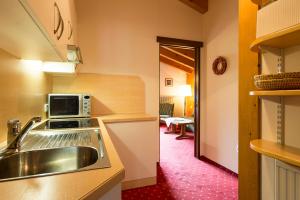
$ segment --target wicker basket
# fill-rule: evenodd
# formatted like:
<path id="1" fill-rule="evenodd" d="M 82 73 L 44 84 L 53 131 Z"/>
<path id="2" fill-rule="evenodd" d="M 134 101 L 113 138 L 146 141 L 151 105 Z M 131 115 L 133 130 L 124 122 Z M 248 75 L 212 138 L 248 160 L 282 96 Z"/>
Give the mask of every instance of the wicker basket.
<path id="1" fill-rule="evenodd" d="M 262 75 L 255 75 L 254 78 L 255 81 L 269 80 L 280 79 L 284 79 L 288 78 L 289 80 L 289 78 L 294 79 L 300 79 L 300 72 L 290 72 L 286 73 L 280 73 L 276 74 Z"/>
<path id="2" fill-rule="evenodd" d="M 300 89 L 300 78 L 282 78 L 284 79 L 279 79 L 261 80 L 255 80 L 255 86 L 260 89 L 268 90 L 272 90 L 289 89 Z"/>

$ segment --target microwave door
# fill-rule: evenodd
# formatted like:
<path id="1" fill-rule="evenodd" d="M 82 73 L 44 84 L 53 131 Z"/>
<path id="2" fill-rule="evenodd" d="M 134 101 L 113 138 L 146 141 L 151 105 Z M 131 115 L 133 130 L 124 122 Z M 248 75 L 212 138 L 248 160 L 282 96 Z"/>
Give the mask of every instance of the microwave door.
<path id="1" fill-rule="evenodd" d="M 70 96 L 72 95 L 61 96 L 63 95 L 59 95 L 57 96 L 50 96 L 50 99 L 49 118 L 51 118 L 74 117 L 78 116 L 82 113 L 80 113 L 81 101 L 78 95 Z"/>

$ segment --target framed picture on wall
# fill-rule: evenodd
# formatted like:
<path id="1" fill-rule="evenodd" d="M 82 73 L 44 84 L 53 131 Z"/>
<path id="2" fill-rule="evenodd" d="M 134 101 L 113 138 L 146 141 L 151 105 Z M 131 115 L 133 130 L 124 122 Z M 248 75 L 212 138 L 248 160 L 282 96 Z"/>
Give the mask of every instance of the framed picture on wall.
<path id="1" fill-rule="evenodd" d="M 165 78 L 165 86 L 168 87 L 173 87 L 173 78 Z"/>

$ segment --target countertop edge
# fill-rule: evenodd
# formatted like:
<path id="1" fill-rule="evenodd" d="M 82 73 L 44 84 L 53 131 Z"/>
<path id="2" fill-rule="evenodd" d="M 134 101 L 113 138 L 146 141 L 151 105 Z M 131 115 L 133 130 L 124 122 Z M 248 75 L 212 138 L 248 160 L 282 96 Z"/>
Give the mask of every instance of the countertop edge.
<path id="1" fill-rule="evenodd" d="M 115 149 L 113 144 L 111 140 L 108 132 L 102 119 L 98 117 L 98 120 L 101 132 L 104 142 L 104 143 L 107 147 L 108 144 L 106 143 L 110 143 L 109 146 L 113 147 L 113 150 L 114 152 L 117 156 L 121 165 L 120 169 L 116 172 L 108 179 L 100 184 L 92 190 L 91 190 L 79 199 L 87 199 L 89 200 L 98 199 L 102 196 L 112 188 L 124 179 L 125 175 L 125 170 L 124 166 L 121 161 L 118 154 Z"/>
<path id="2" fill-rule="evenodd" d="M 159 118 L 157 116 L 146 114 L 142 113 L 144 114 L 114 114 L 98 116 L 97 117 L 105 123 L 114 123 L 129 122 L 133 122 L 150 121 L 155 121 Z"/>

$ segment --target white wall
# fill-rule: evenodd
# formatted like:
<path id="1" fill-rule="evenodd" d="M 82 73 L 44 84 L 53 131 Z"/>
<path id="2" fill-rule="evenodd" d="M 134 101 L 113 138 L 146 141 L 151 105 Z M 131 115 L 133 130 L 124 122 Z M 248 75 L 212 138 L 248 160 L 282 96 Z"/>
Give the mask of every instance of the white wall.
<path id="1" fill-rule="evenodd" d="M 227 1 L 221 0 L 209 0 L 209 11 L 204 15 L 205 41 L 204 57 L 206 62 L 202 72 L 202 93 L 204 100 L 201 104 L 202 113 L 201 136 L 202 154 L 214 161 L 237 173 L 238 171 L 238 154 L 237 150 L 238 140 L 238 0 Z M 211 69 L 213 61 L 219 56 L 226 57 L 228 64 L 228 68 L 224 75 L 220 76 L 215 75 Z"/>
<path id="2" fill-rule="evenodd" d="M 209 12 L 202 15 L 179 1 L 165 0 L 142 1 L 138 0 L 116 0 L 104 1 L 90 0 L 84 1 L 76 0 L 78 16 L 79 41 L 84 59 L 84 64 L 80 66 L 80 72 L 91 73 L 116 74 L 129 74 L 139 76 L 145 84 L 146 112 L 150 114 L 158 115 L 159 95 L 159 47 L 155 36 L 162 36 L 203 41 L 205 47 L 202 51 L 201 88 L 201 128 L 202 154 L 237 173 L 238 159 L 236 148 L 238 139 L 237 129 L 238 125 L 237 66 L 238 60 L 237 56 L 238 50 L 238 1 L 209 0 Z M 215 76 L 210 69 L 214 58 L 220 55 L 225 56 L 228 61 L 228 71 L 222 76 Z M 158 133 L 156 136 L 158 141 Z"/>
<path id="3" fill-rule="evenodd" d="M 155 136 L 157 132 L 155 125 L 158 122 L 155 121 L 144 122 L 115 123 L 107 124 L 106 126 L 111 138 L 123 164 L 125 168 L 125 179 L 122 181 L 129 181 L 143 179 L 152 177 L 156 177 L 156 166 L 157 156 L 153 152 L 157 152 L 158 141 Z"/>
<path id="4" fill-rule="evenodd" d="M 84 60 L 84 64 L 80 66 L 79 72 L 90 73 L 129 75 L 139 76 L 145 85 L 145 109 L 148 114 L 159 115 L 159 46 L 156 40 L 156 36 L 162 36 L 200 41 L 203 39 L 202 34 L 202 25 L 201 14 L 179 1 L 169 0 L 154 0 L 150 1 L 132 0 L 111 0 L 107 1 L 91 0 L 76 0 L 76 7 L 78 15 L 78 34 L 79 42 Z M 149 158 L 145 157 L 151 169 L 147 169 L 150 173 L 143 171 L 138 172 L 139 178 L 148 178 L 156 168 L 156 161 L 158 161 L 159 147 L 159 143 L 158 122 L 151 124 L 150 130 L 155 131 L 150 136 L 149 140 L 158 141 L 150 148 L 144 149 L 146 155 L 151 155 Z M 130 126 L 114 127 L 114 130 L 126 133 L 130 130 Z M 116 93 L 114 97 L 118 98 L 122 94 Z M 139 132 L 139 134 L 144 134 L 149 136 L 149 133 Z M 132 165 L 141 163 L 131 163 Z"/>
<path id="5" fill-rule="evenodd" d="M 174 98 L 174 116 L 179 117 L 185 116 L 184 115 L 184 97 L 178 95 L 178 87 L 181 85 L 185 85 L 187 81 L 187 75 L 184 71 L 167 64 L 160 62 L 160 96 L 173 96 Z M 166 87 L 165 84 L 165 78 L 173 78 L 173 87 Z"/>
<path id="6" fill-rule="evenodd" d="M 84 64 L 80 68 L 80 72 L 92 73 L 115 74 L 127 74 L 140 76 L 145 83 L 146 109 L 146 113 L 158 115 L 159 106 L 159 46 L 156 40 L 157 35 L 163 36 L 194 40 L 202 40 L 201 14 L 188 7 L 179 1 L 169 0 L 154 0 L 150 1 L 130 0 L 112 0 L 108 1 L 88 0 L 77 0 L 78 24 L 79 33 L 78 34 L 80 47 L 81 47 L 84 60 Z"/>

